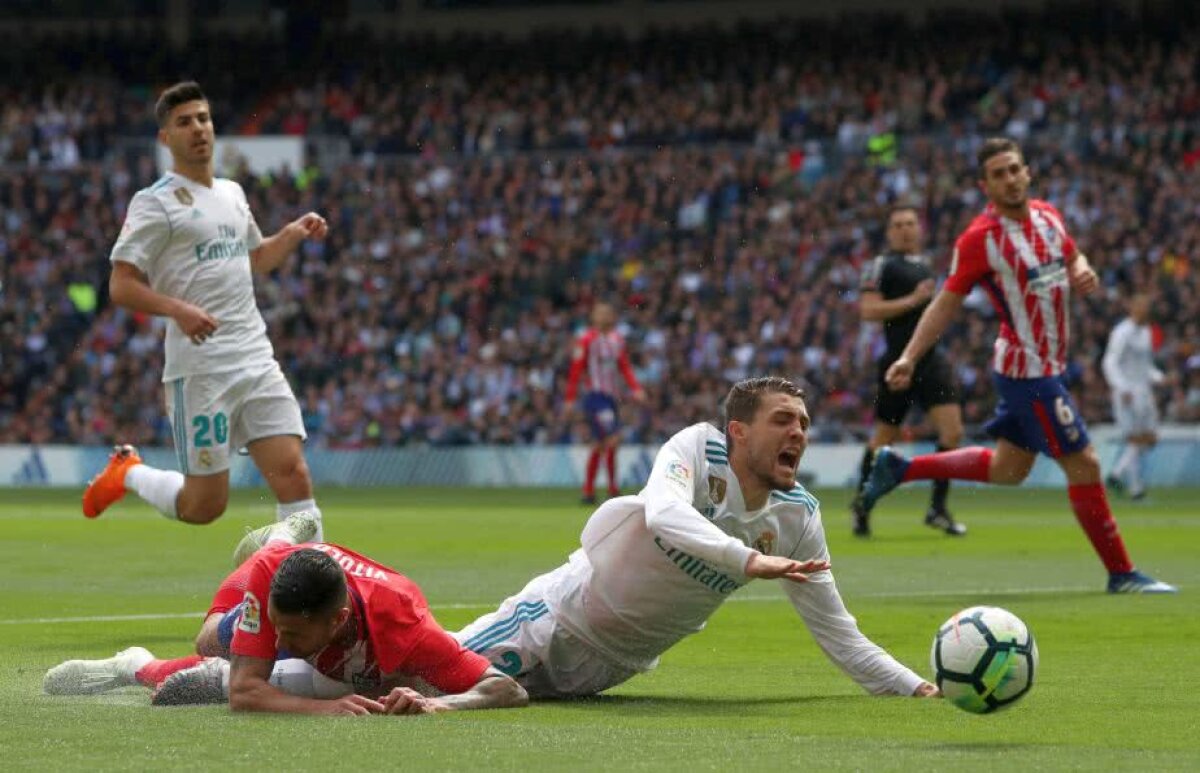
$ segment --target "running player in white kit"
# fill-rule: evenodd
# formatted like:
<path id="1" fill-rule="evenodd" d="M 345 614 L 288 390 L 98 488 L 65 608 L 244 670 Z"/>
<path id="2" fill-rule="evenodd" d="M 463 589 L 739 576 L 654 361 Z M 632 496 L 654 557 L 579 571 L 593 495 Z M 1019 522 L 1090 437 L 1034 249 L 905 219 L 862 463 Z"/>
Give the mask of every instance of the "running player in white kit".
<path id="1" fill-rule="evenodd" d="M 532 580 L 523 590 L 455 635 L 466 648 L 484 655 L 499 669 L 512 676 L 534 697 L 584 696 L 602 692 L 656 666 L 661 655 L 681 639 L 702 629 L 710 616 L 735 591 L 754 578 L 781 579 L 789 599 L 826 655 L 871 694 L 935 696 L 938 690 L 865 637 L 843 604 L 833 579 L 817 500 L 794 480 L 805 447 L 810 420 L 799 388 L 783 378 L 757 378 L 736 383 L 725 401 L 726 433 L 704 423 L 677 432 L 659 452 L 646 487 L 637 495 L 612 499 L 598 507 L 583 529 L 581 545 L 560 568 Z"/>
<path id="2" fill-rule="evenodd" d="M 321 539 L 320 519 L 301 445 L 306 435 L 297 401 L 276 360 L 255 300 L 252 273 L 266 274 L 279 267 L 304 239 L 324 239 L 328 228 L 323 217 L 311 212 L 264 239 L 250 210 L 244 191 L 236 181 L 214 177 L 213 154 L 215 136 L 208 101 L 197 84 L 185 81 L 165 91 L 155 106 L 160 142 L 170 149 L 174 169 L 133 197 L 111 257 L 110 294 L 113 302 L 130 310 L 170 318 L 166 328 L 164 381 L 167 413 L 171 417 L 179 471 L 154 469 L 142 463 L 132 446 L 118 446 L 107 467 L 89 485 L 83 496 L 83 514 L 94 519 L 131 489 L 168 518 L 195 524 L 209 523 L 223 514 L 228 500 L 230 452 L 245 448 L 277 498 L 278 521 L 303 510 L 316 514 L 314 534 L 291 535 L 298 540 Z"/>
<path id="3" fill-rule="evenodd" d="M 1150 324 L 1151 300 L 1147 294 L 1139 293 L 1130 298 L 1129 315 L 1114 328 L 1110 335 L 1102 362 L 1102 368 L 1112 394 L 1113 415 L 1126 445 L 1106 481 L 1110 488 L 1120 490 L 1126 486 L 1131 499 L 1141 500 L 1146 494 L 1142 473 L 1143 460 L 1157 442 L 1158 414 L 1153 387 L 1164 380 L 1164 375 L 1154 364 Z"/>

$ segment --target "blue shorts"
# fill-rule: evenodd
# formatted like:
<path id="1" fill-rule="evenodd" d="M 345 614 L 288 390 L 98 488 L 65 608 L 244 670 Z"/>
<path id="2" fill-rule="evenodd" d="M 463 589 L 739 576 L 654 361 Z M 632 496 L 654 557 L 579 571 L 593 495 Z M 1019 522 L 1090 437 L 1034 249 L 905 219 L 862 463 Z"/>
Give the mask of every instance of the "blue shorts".
<path id="1" fill-rule="evenodd" d="M 1091 445 L 1087 429 L 1067 389 L 1059 377 L 1015 379 L 993 374 L 999 399 L 995 417 L 985 425 L 988 434 L 994 438 L 1007 440 L 1024 449 L 1042 453 L 1055 458 L 1080 451 Z"/>
<path id="2" fill-rule="evenodd" d="M 583 409 L 595 440 L 602 440 L 617 432 L 620 426 L 616 400 L 613 396 L 598 392 L 590 392 L 583 398 Z"/>

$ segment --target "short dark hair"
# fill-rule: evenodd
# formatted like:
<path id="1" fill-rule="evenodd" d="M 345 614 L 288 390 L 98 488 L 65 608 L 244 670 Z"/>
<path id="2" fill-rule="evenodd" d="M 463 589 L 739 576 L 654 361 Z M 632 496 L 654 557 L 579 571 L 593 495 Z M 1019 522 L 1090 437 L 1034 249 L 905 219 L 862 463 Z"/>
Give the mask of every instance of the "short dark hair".
<path id="1" fill-rule="evenodd" d="M 271 582 L 270 601 L 276 610 L 285 614 L 299 614 L 309 617 L 330 615 L 344 604 L 347 594 L 345 577 L 341 567 L 326 553 L 310 548 L 305 548 L 292 553 L 280 564 Z"/>
<path id="2" fill-rule="evenodd" d="M 761 404 L 764 395 L 779 393 L 804 399 L 805 394 L 803 389 L 788 379 L 776 376 L 767 376 L 745 379 L 735 383 L 728 393 L 723 404 L 723 427 L 726 431 L 727 436 L 726 440 L 727 452 L 732 452 L 733 440 L 727 433 L 728 424 L 733 421 L 748 423 L 753 420 Z"/>
<path id="3" fill-rule="evenodd" d="M 1008 152 L 1014 152 L 1024 160 L 1022 151 L 1019 146 L 1014 140 L 1004 137 L 994 137 L 986 140 L 980 148 L 977 154 L 977 161 L 979 178 L 984 179 L 986 175 L 985 167 L 988 160 L 997 155 Z"/>
<path id="4" fill-rule="evenodd" d="M 179 105 L 194 101 L 208 101 L 200 86 L 195 81 L 186 81 L 175 84 L 164 91 L 159 97 L 155 106 L 155 117 L 160 127 L 165 124 L 172 110 Z"/>
<path id="5" fill-rule="evenodd" d="M 890 207 L 887 213 L 885 223 L 889 226 L 893 217 L 899 213 L 910 212 L 914 213 L 917 217 L 919 222 L 921 213 L 920 209 L 915 204 L 905 204 L 896 204 Z"/>

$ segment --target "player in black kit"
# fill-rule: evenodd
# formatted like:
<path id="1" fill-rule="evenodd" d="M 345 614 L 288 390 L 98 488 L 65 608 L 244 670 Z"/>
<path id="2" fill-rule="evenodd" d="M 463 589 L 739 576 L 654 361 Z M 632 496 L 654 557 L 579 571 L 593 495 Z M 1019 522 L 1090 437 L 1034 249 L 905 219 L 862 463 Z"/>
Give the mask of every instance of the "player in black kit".
<path id="1" fill-rule="evenodd" d="M 913 333 L 924 309 L 934 294 L 936 282 L 927 257 L 920 252 L 923 238 L 917 210 L 912 207 L 895 207 L 888 216 L 886 235 L 888 250 L 865 266 L 861 283 L 860 312 L 864 320 L 883 322 L 887 351 L 879 363 L 875 404 L 876 421 L 873 434 L 862 458 L 859 492 L 869 470 L 874 450 L 899 440 L 901 425 L 914 400 L 927 412 L 938 433 L 938 451 L 956 448 L 962 437 L 962 420 L 958 391 L 950 363 L 936 346 L 917 363 L 911 389 L 899 392 L 889 389 L 883 378 L 888 366 L 900 355 Z M 955 521 L 946 507 L 949 481 L 933 481 L 933 492 L 924 523 L 954 536 L 965 534 L 965 526 Z M 854 535 L 870 536 L 870 512 L 857 495 L 851 505 Z"/>

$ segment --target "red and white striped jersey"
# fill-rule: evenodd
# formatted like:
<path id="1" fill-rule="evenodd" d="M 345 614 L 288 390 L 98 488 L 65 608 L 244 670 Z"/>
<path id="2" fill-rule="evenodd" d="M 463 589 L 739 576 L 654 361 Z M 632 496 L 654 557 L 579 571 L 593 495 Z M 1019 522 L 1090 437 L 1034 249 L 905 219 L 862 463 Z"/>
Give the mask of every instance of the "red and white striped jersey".
<path id="1" fill-rule="evenodd" d="M 619 374 L 623 376 L 631 392 L 639 392 L 640 388 L 629 361 L 623 337 L 615 331 L 601 332 L 591 327 L 581 335 L 576 343 L 568 376 L 566 399 L 573 402 L 577 393 L 579 381 L 583 377 L 585 392 L 596 392 L 616 397 L 618 393 Z"/>
<path id="2" fill-rule="evenodd" d="M 1054 207 L 1044 201 L 1031 200 L 1029 219 L 1020 221 L 1001 216 L 990 204 L 957 239 L 950 274 L 944 289 L 965 295 L 977 284 L 982 285 L 1001 319 L 1000 331 L 994 346 L 993 368 L 1000 375 L 1011 378 L 1039 378 L 1059 375 L 1066 369 L 1069 334 L 1069 297 L 1068 264 L 1077 257 L 1076 245 L 1064 227 L 1062 217 Z"/>

